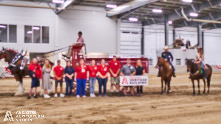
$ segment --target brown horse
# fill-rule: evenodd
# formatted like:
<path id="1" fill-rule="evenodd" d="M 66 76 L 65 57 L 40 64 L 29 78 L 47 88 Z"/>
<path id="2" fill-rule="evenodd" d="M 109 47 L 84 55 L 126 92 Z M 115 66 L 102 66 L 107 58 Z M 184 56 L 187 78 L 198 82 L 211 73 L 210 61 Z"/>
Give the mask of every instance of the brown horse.
<path id="1" fill-rule="evenodd" d="M 204 76 L 201 72 L 201 69 L 199 65 L 194 63 L 193 60 L 188 59 L 186 60 L 187 72 L 190 73 L 190 78 L 192 82 L 193 88 L 193 95 L 195 95 L 195 87 L 194 80 L 197 80 L 198 84 L 198 94 L 200 94 L 200 79 L 202 79 L 204 83 L 204 89 L 203 93 L 207 92 L 206 91 L 206 82 Z M 210 65 L 206 64 L 206 69 L 205 69 L 207 77 L 207 86 L 208 88 L 207 93 L 209 93 L 210 84 L 212 73 L 212 67 Z"/>
<path id="2" fill-rule="evenodd" d="M 14 75 L 14 77 L 16 80 L 18 86 L 17 91 L 15 94 L 15 96 L 21 95 L 25 94 L 24 93 L 23 78 L 23 76 L 28 75 L 29 75 L 28 67 L 27 62 L 26 60 L 25 65 L 25 66 L 23 70 L 20 69 L 20 66 L 22 62 L 22 58 L 25 56 L 23 56 L 18 60 L 16 61 L 18 62 L 16 62 L 14 67 L 9 66 L 9 70 L 10 70 L 12 75 Z M 17 51 L 11 49 L 7 49 L 3 48 L 1 52 L 0 50 L 0 59 L 3 59 L 4 57 L 5 61 L 6 62 L 11 63 L 14 58 L 18 53 Z"/>
<path id="3" fill-rule="evenodd" d="M 169 93 L 171 88 L 170 89 L 170 85 L 172 74 L 172 69 L 171 65 L 167 62 L 161 57 L 158 57 L 157 66 L 162 68 L 160 69 L 161 83 L 161 93 L 162 95 L 164 91 L 165 92 L 166 92 L 166 88 L 167 86 L 167 93 Z M 164 87 L 163 87 L 163 82 L 165 82 L 165 87 Z M 163 88 L 164 88 L 164 90 L 163 92 Z"/>
<path id="4" fill-rule="evenodd" d="M 29 75 L 28 65 L 28 61 L 23 62 L 25 63 L 21 62 L 24 61 L 24 56 L 21 56 L 14 64 L 14 66 L 11 66 L 10 64 L 13 60 L 15 57 L 15 56 L 19 54 L 17 51 L 11 49 L 7 49 L 3 48 L 1 52 L 0 50 L 0 60 L 4 58 L 5 60 L 5 62 L 9 63 L 9 67 L 8 68 L 10 71 L 13 76 L 14 74 L 14 77 L 16 81 L 18 86 L 17 91 L 15 94 L 15 96 L 22 95 L 24 95 L 24 89 L 25 91 L 23 84 L 23 77 L 27 75 Z M 45 59 L 43 57 L 39 62 L 42 67 L 43 65 L 43 63 Z M 22 63 L 24 64 L 24 68 L 22 70 L 21 67 Z M 53 66 L 53 64 L 54 63 L 50 62 L 51 66 Z"/>

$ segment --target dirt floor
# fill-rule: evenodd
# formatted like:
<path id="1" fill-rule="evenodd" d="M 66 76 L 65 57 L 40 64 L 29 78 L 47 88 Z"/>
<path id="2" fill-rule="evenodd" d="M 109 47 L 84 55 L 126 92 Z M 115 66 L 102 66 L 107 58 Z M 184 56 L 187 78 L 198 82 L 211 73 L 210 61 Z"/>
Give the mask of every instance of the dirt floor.
<path id="1" fill-rule="evenodd" d="M 202 94 L 203 88 L 203 84 L 201 80 L 201 95 L 192 96 L 192 84 L 188 78 L 188 74 L 180 74 L 171 81 L 172 93 L 161 95 L 160 92 L 160 79 L 153 75 L 149 75 L 149 86 L 145 87 L 143 96 L 139 97 L 128 97 L 110 96 L 106 97 L 86 98 L 80 98 L 78 99 L 74 97 L 68 98 L 55 98 L 45 99 L 41 97 L 34 99 L 26 100 L 27 95 L 22 97 L 14 97 L 13 95 L 16 89 L 16 82 L 12 79 L 0 79 L 0 123 L 10 123 L 8 122 L 3 122 L 6 111 L 11 111 L 15 120 L 16 117 L 16 111 L 22 111 L 35 110 L 37 113 L 46 116 L 43 118 L 33 119 L 32 123 L 47 123 L 45 124 L 73 123 L 77 124 L 82 123 L 89 123 L 122 124 L 126 123 L 131 124 L 135 123 L 142 124 L 209 124 L 221 124 L 221 73 L 215 73 L 212 77 L 211 89 L 210 94 Z M 30 88 L 30 79 L 24 79 L 26 94 Z M 16 123 L 25 123 L 23 122 L 13 122 Z"/>

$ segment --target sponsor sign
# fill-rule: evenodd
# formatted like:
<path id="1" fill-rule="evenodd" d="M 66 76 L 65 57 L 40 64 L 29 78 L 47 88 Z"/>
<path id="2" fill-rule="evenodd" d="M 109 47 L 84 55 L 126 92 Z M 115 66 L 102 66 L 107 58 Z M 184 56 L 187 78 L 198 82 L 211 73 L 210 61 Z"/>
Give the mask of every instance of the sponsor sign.
<path id="1" fill-rule="evenodd" d="M 147 86 L 148 84 L 148 76 L 120 76 L 120 86 Z"/>

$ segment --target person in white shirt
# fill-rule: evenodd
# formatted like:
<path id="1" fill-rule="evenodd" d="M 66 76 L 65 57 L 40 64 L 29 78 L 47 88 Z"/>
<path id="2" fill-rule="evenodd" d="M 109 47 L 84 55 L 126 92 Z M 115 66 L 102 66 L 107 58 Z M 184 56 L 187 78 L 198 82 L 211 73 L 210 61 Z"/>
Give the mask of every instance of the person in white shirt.
<path id="1" fill-rule="evenodd" d="M 78 33 L 78 37 L 77 42 L 72 45 L 79 44 L 83 44 L 84 46 L 84 38 L 82 37 L 82 33 L 80 30 Z M 70 46 L 67 53 L 66 54 L 62 54 L 63 58 L 70 60 L 71 53 L 72 49 L 72 46 Z M 82 47 L 82 49 L 83 49 L 83 48 Z"/>

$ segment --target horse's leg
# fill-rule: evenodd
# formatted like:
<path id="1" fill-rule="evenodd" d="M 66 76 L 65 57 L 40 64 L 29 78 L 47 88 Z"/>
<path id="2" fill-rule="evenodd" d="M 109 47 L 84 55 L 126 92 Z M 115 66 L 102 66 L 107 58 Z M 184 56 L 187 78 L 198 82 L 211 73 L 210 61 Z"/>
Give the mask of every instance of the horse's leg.
<path id="1" fill-rule="evenodd" d="M 197 79 L 198 83 L 198 95 L 200 95 L 200 81 L 198 80 Z"/>
<path id="2" fill-rule="evenodd" d="M 206 83 L 204 78 L 203 80 L 204 84 L 204 89 L 203 94 L 205 94 L 206 87 Z"/>
<path id="3" fill-rule="evenodd" d="M 16 82 L 18 87 L 17 88 L 17 93 L 16 91 L 15 96 L 24 95 L 24 90 L 22 76 L 21 75 L 15 74 L 14 76 L 16 80 Z"/>
<path id="4" fill-rule="evenodd" d="M 167 82 L 165 79 L 164 83 L 165 81 L 164 92 L 166 92 Z"/>
<path id="5" fill-rule="evenodd" d="M 169 88 L 168 86 L 169 90 L 170 93 L 171 91 L 171 86 L 170 88 L 171 79 L 168 84 Z"/>
<path id="6" fill-rule="evenodd" d="M 167 81 L 167 92 L 169 95 L 170 85 L 170 81 Z"/>
<path id="7" fill-rule="evenodd" d="M 210 89 L 210 87 L 211 76 L 210 74 L 207 78 L 207 86 L 208 88 L 207 93 L 211 92 L 209 91 Z"/>
<path id="8" fill-rule="evenodd" d="M 195 87 L 194 80 L 192 80 L 193 91 L 193 95 L 195 95 Z"/>
<path id="9" fill-rule="evenodd" d="M 161 94 L 163 94 L 163 79 L 161 77 Z"/>

